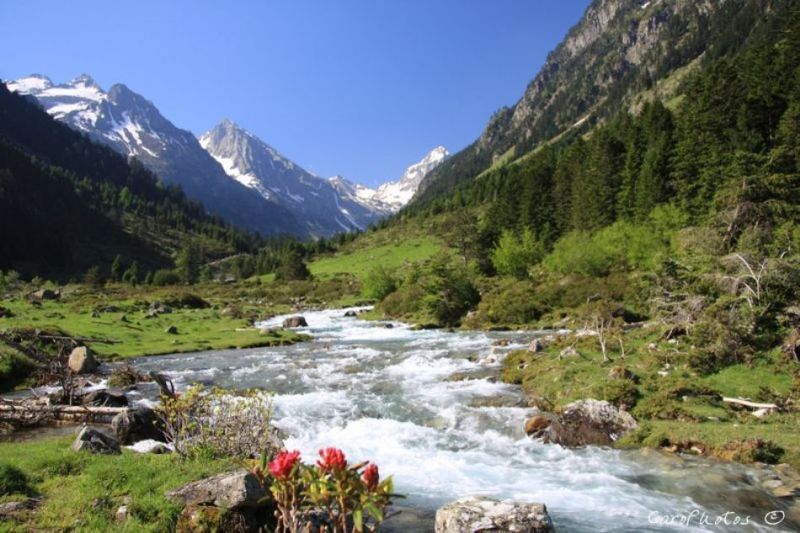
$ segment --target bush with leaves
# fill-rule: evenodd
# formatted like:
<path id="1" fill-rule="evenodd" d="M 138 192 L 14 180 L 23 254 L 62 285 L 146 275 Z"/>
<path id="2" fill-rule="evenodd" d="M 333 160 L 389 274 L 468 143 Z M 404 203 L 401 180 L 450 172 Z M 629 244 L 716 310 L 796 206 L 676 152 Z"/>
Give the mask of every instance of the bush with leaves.
<path id="1" fill-rule="evenodd" d="M 205 390 L 199 384 L 180 394 L 162 395 L 158 413 L 164 425 L 167 439 L 182 457 L 226 457 L 253 458 L 265 453 L 274 454 L 283 446 L 275 428 L 271 425 L 272 405 L 270 396 L 262 391 L 229 391 L 217 388 Z"/>
<path id="2" fill-rule="evenodd" d="M 526 278 L 530 267 L 541 261 L 545 254 L 544 245 L 538 240 L 530 229 L 526 228 L 520 235 L 507 230 L 503 231 L 496 247 L 492 252 L 491 259 L 493 265 L 498 274 L 515 277 L 520 280 Z"/>
<path id="3" fill-rule="evenodd" d="M 335 448 L 327 448 L 319 451 L 320 458 L 315 465 L 302 464 L 300 451 L 281 451 L 267 464 L 267 455 L 262 455 L 261 463 L 254 468 L 254 472 L 269 489 L 276 502 L 277 532 L 294 533 L 307 530 L 310 523 L 320 521 L 324 523 L 319 530 L 339 533 L 375 531 L 386 518 L 386 512 L 393 496 L 393 481 L 391 477 L 381 480 L 377 465 L 366 461 L 353 465 L 349 465 L 343 452 Z"/>
<path id="4" fill-rule="evenodd" d="M 380 301 L 397 289 L 397 285 L 396 281 L 388 271 L 379 264 L 370 270 L 364 280 L 364 285 L 363 290 L 366 297 L 372 299 Z"/>
<path id="5" fill-rule="evenodd" d="M 181 278 L 179 274 L 173 270 L 163 269 L 158 269 L 153 275 L 152 280 L 152 284 L 158 286 L 176 285 L 181 282 Z"/>

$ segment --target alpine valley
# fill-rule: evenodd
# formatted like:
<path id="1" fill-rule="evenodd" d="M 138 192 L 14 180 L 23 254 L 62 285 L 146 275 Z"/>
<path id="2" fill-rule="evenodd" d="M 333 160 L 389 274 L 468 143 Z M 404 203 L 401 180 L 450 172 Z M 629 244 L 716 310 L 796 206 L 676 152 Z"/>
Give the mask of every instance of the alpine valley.
<path id="1" fill-rule="evenodd" d="M 119 21 L 191 65 L 199 61 L 221 78 L 218 56 L 228 59 L 226 76 L 276 80 L 292 91 L 278 102 L 267 85 L 229 83 L 214 107 L 244 105 L 251 115 L 192 133 L 173 125 L 150 101 L 119 84 L 105 91 L 86 75 L 60 85 L 38 74 L 0 84 L 0 475 L 0 531 L 466 532 L 487 531 L 778 533 L 800 530 L 800 3 L 795 0 L 598 0 L 506 2 L 316 2 L 313 17 L 297 2 L 237 2 L 237 8 L 183 10 L 187 43 L 214 53 L 189 55 L 147 9 L 120 9 Z M 422 146 L 402 176 L 368 188 L 351 176 L 316 176 L 252 133 L 264 131 L 249 97 L 303 114 L 344 135 L 391 131 Z M 102 28 L 79 34 L 52 13 L 52 2 L 22 34 L 0 25 L 16 37 L 34 35 L 47 44 L 34 64 L 17 65 L 12 78 L 58 61 L 76 63 L 50 31 L 83 43 Z M 244 34 L 245 12 L 286 13 L 301 16 L 302 28 L 277 14 L 259 35 Z M 497 86 L 507 90 L 518 69 L 509 102 L 493 102 L 476 124 L 469 111 Z M 553 14 L 564 15 L 560 43 L 534 49 Z M 116 59 L 148 47 L 122 39 L 106 43 Z M 349 157 L 339 143 L 320 144 L 303 136 L 324 157 Z M 355 162 L 386 163 L 359 142 Z M 186 105 L 202 116 L 204 129 L 226 114 Z M 439 116 L 446 108 L 473 124 L 468 129 Z M 359 31 L 331 31 L 333 19 L 357 23 Z M 195 83 L 204 74 L 188 67 L 175 73 Z M 417 113 L 394 129 L 387 117 Z M 145 73 L 163 80 L 147 55 Z M 8 2 L 4 15 L 30 4 Z M 446 130 L 463 134 L 457 148 Z M 447 3 L 447 18 L 430 16 Z M 390 153 L 406 152 L 393 140 Z"/>

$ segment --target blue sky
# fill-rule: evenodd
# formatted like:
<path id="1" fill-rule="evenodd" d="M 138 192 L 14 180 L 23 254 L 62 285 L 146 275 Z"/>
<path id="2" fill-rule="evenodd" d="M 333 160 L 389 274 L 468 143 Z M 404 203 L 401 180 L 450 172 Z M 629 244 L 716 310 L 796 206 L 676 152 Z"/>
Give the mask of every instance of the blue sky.
<path id="1" fill-rule="evenodd" d="M 493 111 L 516 102 L 547 56 L 581 15 L 590 0 L 376 0 L 152 1 L 120 2 L 98 1 L 0 0 L 0 78 L 13 79 L 32 73 L 44 74 L 60 84 L 86 71 L 105 89 L 119 81 L 153 101 L 170 121 L 199 135 L 226 116 L 245 127 L 305 168 L 325 177 L 337 174 L 371 185 L 398 177 L 404 168 L 441 143 L 454 152 L 477 138 Z"/>

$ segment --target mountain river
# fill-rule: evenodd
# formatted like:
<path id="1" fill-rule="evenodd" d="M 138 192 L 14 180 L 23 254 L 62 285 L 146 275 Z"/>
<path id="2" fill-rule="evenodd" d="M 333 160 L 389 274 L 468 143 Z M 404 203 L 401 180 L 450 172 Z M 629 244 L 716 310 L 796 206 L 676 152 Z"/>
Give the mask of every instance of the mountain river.
<path id="1" fill-rule="evenodd" d="M 264 388 L 274 392 L 275 423 L 286 435 L 287 448 L 300 450 L 306 462 L 315 460 L 320 447 L 339 446 L 352 462 L 369 459 L 377 463 L 383 475 L 393 474 L 397 491 L 407 496 L 398 502 L 403 512 L 386 522 L 386 531 L 432 531 L 436 507 L 463 496 L 474 495 L 545 503 L 558 531 L 579 532 L 626 531 L 790 531 L 788 524 L 767 525 L 780 517 L 782 505 L 759 486 L 768 473 L 765 469 L 645 451 L 624 451 L 593 447 L 572 450 L 528 439 L 521 428 L 533 409 L 524 406 L 519 388 L 495 380 L 500 364 L 479 360 L 494 351 L 499 361 L 506 351 L 528 345 L 535 332 L 448 332 L 441 330 L 415 331 L 403 323 L 370 322 L 344 316 L 344 309 L 303 313 L 310 327 L 300 329 L 314 336 L 311 342 L 283 347 L 220 351 L 142 358 L 133 363 L 141 370 L 166 372 L 181 389 L 196 381 L 231 388 Z M 276 317 L 258 325 L 264 327 L 280 325 L 284 317 Z M 511 344 L 500 349 L 492 344 L 506 338 Z M 448 380 L 455 372 L 473 379 Z"/>

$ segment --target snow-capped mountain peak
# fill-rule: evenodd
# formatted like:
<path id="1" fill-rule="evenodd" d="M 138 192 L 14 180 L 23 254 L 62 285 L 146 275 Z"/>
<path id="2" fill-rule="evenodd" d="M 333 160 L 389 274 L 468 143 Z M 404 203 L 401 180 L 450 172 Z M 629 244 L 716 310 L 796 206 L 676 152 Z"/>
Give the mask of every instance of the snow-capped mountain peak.
<path id="1" fill-rule="evenodd" d="M 88 74 L 83 74 L 66 83 L 57 85 L 44 76 L 35 74 L 6 84 L 10 91 L 33 96 L 50 115 L 76 129 L 84 132 L 94 140 L 107 145 L 126 156 L 133 156 L 167 183 L 180 185 L 188 196 L 205 204 L 206 208 L 225 217 L 237 225 L 266 233 L 293 233 L 305 236 L 293 215 L 283 207 L 267 201 L 256 193 L 230 180 L 223 169 L 200 145 L 192 133 L 177 127 L 164 117 L 153 103 L 123 84 L 115 84 L 106 92 Z"/>
<path id="2" fill-rule="evenodd" d="M 424 177 L 445 160 L 451 154 L 444 146 L 438 146 L 425 155 L 422 160 L 408 167 L 402 176 L 398 180 L 385 183 L 377 189 L 376 198 L 382 202 L 391 206 L 395 210 L 399 209 L 409 202 L 417 190 Z"/>

